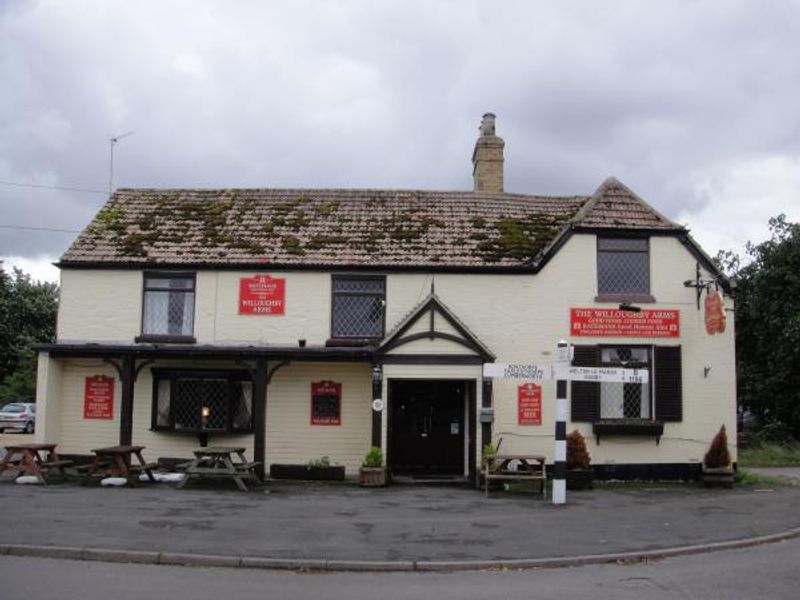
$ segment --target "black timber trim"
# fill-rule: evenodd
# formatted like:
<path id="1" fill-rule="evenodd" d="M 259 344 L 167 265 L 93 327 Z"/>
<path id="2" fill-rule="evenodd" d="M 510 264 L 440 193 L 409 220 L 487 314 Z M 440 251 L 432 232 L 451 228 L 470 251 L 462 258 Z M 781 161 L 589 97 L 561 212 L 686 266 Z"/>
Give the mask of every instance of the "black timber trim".
<path id="1" fill-rule="evenodd" d="M 481 357 L 486 354 L 481 348 L 476 346 L 472 340 L 463 338 L 446 333 L 437 331 L 426 331 L 404 337 L 395 339 L 390 343 L 381 348 L 381 352 L 388 352 L 393 349 L 408 343 L 422 339 L 443 339 L 448 340 L 472 350 Z"/>
<path id="2" fill-rule="evenodd" d="M 417 365 L 421 364 L 440 365 L 482 365 L 484 362 L 483 357 L 470 355 L 430 354 L 394 354 L 383 356 L 381 359 L 383 364 L 400 364 Z"/>
<path id="3" fill-rule="evenodd" d="M 96 344 L 36 344 L 31 347 L 38 352 L 47 352 L 54 357 L 118 357 L 131 356 L 151 358 L 162 358 L 166 357 L 181 358 L 194 357 L 227 359 L 266 358 L 281 360 L 320 361 L 354 361 L 371 360 L 374 353 L 374 347 L 361 348 L 289 347 L 226 346 L 179 346 Z"/>
<path id="4" fill-rule="evenodd" d="M 432 293 L 425 302 L 416 308 L 406 319 L 402 326 L 391 334 L 381 345 L 377 350 L 377 354 L 381 356 L 403 344 L 422 339 L 432 339 L 437 338 L 449 340 L 464 346 L 473 351 L 485 362 L 494 362 L 495 356 L 488 351 L 479 340 L 456 319 L 451 316 L 449 309 Z M 403 337 L 406 332 L 424 316 L 430 310 L 432 320 L 435 312 L 441 315 L 463 338 L 442 332 L 437 332 L 429 327 L 428 331 Z"/>
<path id="5" fill-rule="evenodd" d="M 254 459 L 257 463 L 256 468 L 257 475 L 263 482 L 265 473 L 264 469 L 266 454 L 266 438 L 268 385 L 271 374 L 279 367 L 274 367 L 272 372 L 268 373 L 268 364 L 266 358 L 257 358 L 255 365 L 253 383 L 253 396 L 254 412 L 253 416 L 254 426 Z"/>
<path id="6" fill-rule="evenodd" d="M 179 269 L 197 271 L 318 271 L 334 273 L 351 273 L 358 272 L 379 273 L 384 272 L 421 273 L 526 273 L 536 272 L 530 265 L 525 263 L 504 266 L 494 265 L 443 265 L 438 263 L 429 265 L 393 265 L 371 264 L 367 265 L 347 264 L 338 265 L 324 264 L 267 263 L 247 262 L 231 264 L 216 264 L 209 262 L 177 263 L 131 262 L 122 261 L 118 262 L 88 261 L 82 262 L 70 261 L 51 263 L 58 268 L 65 270 L 132 270 Z"/>
<path id="7" fill-rule="evenodd" d="M 468 395 L 467 405 L 469 437 L 467 447 L 468 456 L 467 463 L 469 480 L 473 482 L 477 483 L 476 449 L 478 432 L 477 431 L 477 420 L 476 416 L 477 410 L 477 380 L 466 380 Z"/>

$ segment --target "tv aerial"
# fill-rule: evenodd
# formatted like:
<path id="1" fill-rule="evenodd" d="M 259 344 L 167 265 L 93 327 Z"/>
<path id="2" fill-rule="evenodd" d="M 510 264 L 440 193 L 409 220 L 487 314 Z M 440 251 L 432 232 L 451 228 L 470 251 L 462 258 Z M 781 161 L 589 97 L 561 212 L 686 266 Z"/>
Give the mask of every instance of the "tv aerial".
<path id="1" fill-rule="evenodd" d="M 122 134 L 112 136 L 109 140 L 110 146 L 110 155 L 109 178 L 109 198 L 113 191 L 113 183 L 114 161 L 114 148 L 117 143 L 122 139 L 129 136 L 134 134 L 136 132 L 130 131 Z"/>

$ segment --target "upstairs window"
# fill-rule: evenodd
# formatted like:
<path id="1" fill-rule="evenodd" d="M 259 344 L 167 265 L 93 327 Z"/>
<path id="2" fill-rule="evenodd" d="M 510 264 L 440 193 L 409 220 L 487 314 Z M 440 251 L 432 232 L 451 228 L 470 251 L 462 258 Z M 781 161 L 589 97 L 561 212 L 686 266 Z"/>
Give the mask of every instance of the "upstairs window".
<path id="1" fill-rule="evenodd" d="M 385 276 L 354 276 L 334 275 L 332 279 L 332 339 L 380 339 L 384 336 L 385 312 Z"/>
<path id="2" fill-rule="evenodd" d="M 645 302 L 654 300 L 650 295 L 650 279 L 649 240 L 644 238 L 621 238 L 599 237 L 597 244 L 598 289 L 598 301 L 634 301 Z"/>
<path id="3" fill-rule="evenodd" d="M 137 341 L 157 340 L 168 341 L 193 341 L 193 332 L 195 289 L 195 274 L 150 273 L 144 275 L 144 290 L 142 328 L 142 335 Z"/>

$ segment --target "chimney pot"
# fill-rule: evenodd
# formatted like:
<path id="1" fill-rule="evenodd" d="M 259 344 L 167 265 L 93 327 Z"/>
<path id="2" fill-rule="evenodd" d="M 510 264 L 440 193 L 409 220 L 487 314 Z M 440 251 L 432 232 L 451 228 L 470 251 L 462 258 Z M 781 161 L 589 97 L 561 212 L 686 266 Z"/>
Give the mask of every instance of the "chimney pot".
<path id="1" fill-rule="evenodd" d="M 497 192 L 503 192 L 503 186 L 504 140 L 495 134 L 495 114 L 488 112 L 483 115 L 479 129 L 481 134 L 476 141 L 472 157 L 473 167 L 474 191 Z"/>

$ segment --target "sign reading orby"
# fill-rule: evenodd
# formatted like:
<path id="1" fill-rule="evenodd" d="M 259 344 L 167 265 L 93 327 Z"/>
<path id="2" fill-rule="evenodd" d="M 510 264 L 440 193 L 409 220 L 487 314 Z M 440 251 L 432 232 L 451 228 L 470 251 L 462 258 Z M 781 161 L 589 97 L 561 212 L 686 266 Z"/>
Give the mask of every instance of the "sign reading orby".
<path id="1" fill-rule="evenodd" d="M 273 278 L 269 275 L 256 275 L 251 278 L 240 278 L 239 314 L 268 315 L 285 315 L 285 279 L 279 278 Z"/>

